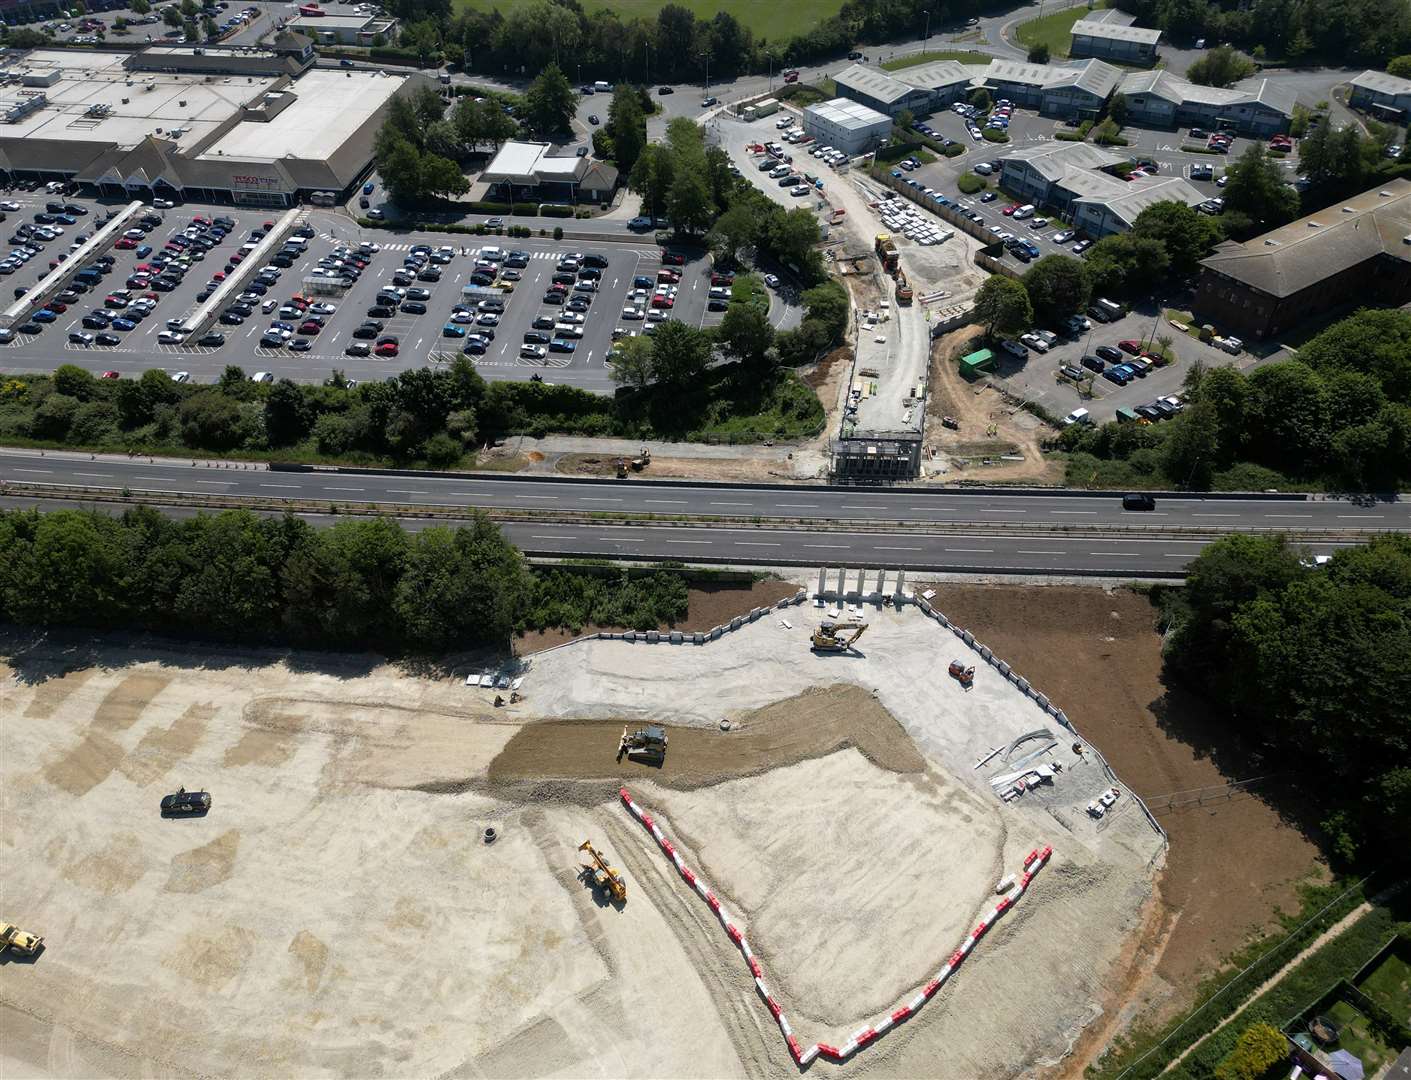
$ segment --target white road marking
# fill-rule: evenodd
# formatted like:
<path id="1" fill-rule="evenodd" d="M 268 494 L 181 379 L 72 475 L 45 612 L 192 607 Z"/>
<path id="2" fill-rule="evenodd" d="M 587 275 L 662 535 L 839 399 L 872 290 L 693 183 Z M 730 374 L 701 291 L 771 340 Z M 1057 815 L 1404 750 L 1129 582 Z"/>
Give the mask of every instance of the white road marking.
<path id="1" fill-rule="evenodd" d="M 788 504 L 782 503 L 778 505 L 782 508 L 817 508 L 818 504 Z"/>
<path id="2" fill-rule="evenodd" d="M 573 540 L 577 538 L 573 535 L 552 534 L 531 534 L 531 539 L 562 540 Z"/>
<path id="3" fill-rule="evenodd" d="M 874 550 L 891 551 L 919 551 L 924 550 L 920 547 L 892 546 L 882 546 L 878 545 Z"/>
<path id="4" fill-rule="evenodd" d="M 671 544 L 709 544 L 714 542 L 710 540 L 667 540 L 666 543 Z"/>
<path id="5" fill-rule="evenodd" d="M 1097 511 L 1072 511 L 1056 510 L 1051 512 L 1052 514 L 1059 515 L 1095 515 Z"/>
<path id="6" fill-rule="evenodd" d="M 395 489 L 388 489 L 388 493 L 397 494 L 420 495 L 424 495 L 429 494 L 429 492 L 417 490 Z"/>
<path id="7" fill-rule="evenodd" d="M 712 502 L 708 505 L 717 506 L 750 506 L 754 504 L 747 502 Z"/>
<path id="8" fill-rule="evenodd" d="M 517 499 L 532 500 L 538 500 L 557 501 L 558 496 L 529 495 L 517 494 L 513 497 Z"/>
<path id="9" fill-rule="evenodd" d="M 947 552 L 951 552 L 980 553 L 993 553 L 993 549 L 943 549 Z"/>
<path id="10" fill-rule="evenodd" d="M 751 546 L 774 547 L 783 546 L 778 543 L 754 542 L 736 542 L 735 546 Z"/>
<path id="11" fill-rule="evenodd" d="M 259 486 L 263 488 L 294 489 L 298 489 L 299 485 L 293 485 L 273 484 L 261 483 Z"/>
<path id="12" fill-rule="evenodd" d="M 1018 553 L 1020 554 L 1039 555 L 1062 555 L 1066 553 L 1061 551 L 1041 550 L 1025 550 L 1021 549 Z"/>
<path id="13" fill-rule="evenodd" d="M 98 478 L 111 478 L 113 474 L 104 474 L 80 472 L 75 472 L 74 475 L 78 476 Z"/>
<path id="14" fill-rule="evenodd" d="M 646 505 L 686 505 L 688 501 L 684 500 L 645 500 Z"/>
<path id="15" fill-rule="evenodd" d="M 363 488 L 343 487 L 335 487 L 331 486 L 326 488 L 326 490 L 333 491 L 340 491 L 361 492 L 367 489 Z"/>
<path id="16" fill-rule="evenodd" d="M 602 502 L 620 502 L 624 500 L 617 498 L 583 497 L 581 501 Z"/>
<path id="17" fill-rule="evenodd" d="M 1385 517 L 1385 515 L 1338 515 L 1338 519 L 1354 520 L 1369 519 L 1381 519 Z"/>
<path id="18" fill-rule="evenodd" d="M 45 474 L 49 474 L 53 472 L 53 470 L 43 469 L 28 469 L 16 468 L 12 471 L 23 473 Z"/>

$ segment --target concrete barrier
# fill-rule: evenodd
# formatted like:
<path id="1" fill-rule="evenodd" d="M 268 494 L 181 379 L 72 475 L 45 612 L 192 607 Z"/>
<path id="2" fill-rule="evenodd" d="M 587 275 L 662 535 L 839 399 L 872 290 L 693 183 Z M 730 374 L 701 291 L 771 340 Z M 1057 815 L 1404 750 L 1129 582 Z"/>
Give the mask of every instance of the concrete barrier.
<path id="1" fill-rule="evenodd" d="M 684 640 L 682 632 L 678 631 L 672 631 L 670 634 L 670 642 L 673 644 L 680 644 Z"/>
<path id="2" fill-rule="evenodd" d="M 654 631 L 646 631 L 646 641 L 649 643 L 657 643 L 660 639 L 660 632 L 652 630 Z"/>

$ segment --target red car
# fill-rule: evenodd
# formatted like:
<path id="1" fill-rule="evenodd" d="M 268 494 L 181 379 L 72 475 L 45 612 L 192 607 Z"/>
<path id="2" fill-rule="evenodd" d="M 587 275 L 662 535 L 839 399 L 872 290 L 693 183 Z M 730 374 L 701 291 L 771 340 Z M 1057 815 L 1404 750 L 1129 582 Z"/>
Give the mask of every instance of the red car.
<path id="1" fill-rule="evenodd" d="M 732 284 L 735 276 L 732 272 L 713 272 L 711 276 L 711 285 L 728 285 Z"/>
<path id="2" fill-rule="evenodd" d="M 1012 216 L 1019 208 L 1020 210 L 1022 204 L 1014 203 L 1002 209 L 1002 214 L 1006 216 Z"/>
<path id="3" fill-rule="evenodd" d="M 64 313 L 67 309 L 67 305 L 64 303 L 56 300 L 50 302 L 46 305 L 50 310 L 59 313 Z"/>
<path id="4" fill-rule="evenodd" d="M 301 335 L 310 336 L 314 336 L 321 332 L 322 327 L 319 323 L 311 321 L 306 321 L 299 326 L 297 333 Z"/>
<path id="5" fill-rule="evenodd" d="M 210 219 L 203 216 L 197 215 L 192 218 L 193 224 L 204 226 L 208 226 L 211 224 Z"/>
<path id="6" fill-rule="evenodd" d="M 212 275 L 212 280 L 216 282 L 224 281 L 227 275 L 225 271 L 219 271 Z"/>
<path id="7" fill-rule="evenodd" d="M 101 379 L 116 379 L 120 378 L 120 373 L 113 370 L 106 370 L 101 375 Z"/>
<path id="8" fill-rule="evenodd" d="M 674 271 L 663 269 L 657 273 L 657 282 L 665 284 L 677 284 L 680 280 L 680 274 Z"/>
<path id="9" fill-rule="evenodd" d="M 684 256 L 678 253 L 674 253 L 663 250 L 661 256 L 663 264 L 672 265 L 684 265 Z"/>
<path id="10" fill-rule="evenodd" d="M 1142 354 L 1141 342 L 1129 339 L 1118 342 L 1118 347 L 1123 351 L 1134 356 L 1138 356 Z"/>
<path id="11" fill-rule="evenodd" d="M 228 261 L 233 265 L 237 265 L 243 261 L 245 255 L 241 252 L 238 251 L 231 254 Z"/>
<path id="12" fill-rule="evenodd" d="M 389 342 L 377 345 L 375 349 L 375 354 L 380 357 L 397 357 L 399 349 L 397 344 Z"/>
<path id="13" fill-rule="evenodd" d="M 137 241 L 131 238 L 123 237 L 118 240 L 115 244 L 115 248 L 122 250 L 128 250 L 135 249 L 138 245 Z"/>

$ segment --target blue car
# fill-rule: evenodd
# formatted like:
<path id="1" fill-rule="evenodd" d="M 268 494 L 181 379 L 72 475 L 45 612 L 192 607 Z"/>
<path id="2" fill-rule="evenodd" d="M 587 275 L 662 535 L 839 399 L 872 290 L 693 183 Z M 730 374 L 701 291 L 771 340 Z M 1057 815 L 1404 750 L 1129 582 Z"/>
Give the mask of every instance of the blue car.
<path id="1" fill-rule="evenodd" d="M 47 308 L 35 312 L 32 316 L 32 321 L 40 323 L 53 323 L 57 318 L 57 314 Z"/>
<path id="2" fill-rule="evenodd" d="M 563 353 L 573 353 L 576 348 L 576 343 L 573 339 L 553 338 L 549 344 L 549 351 Z"/>
<path id="3" fill-rule="evenodd" d="M 367 182 L 363 187 L 363 195 L 371 195 L 374 190 L 374 182 Z"/>
<path id="4" fill-rule="evenodd" d="M 453 323 L 448 323 L 443 326 L 442 333 L 443 337 L 452 338 L 461 338 L 465 337 L 467 332 L 464 326 Z"/>
<path id="5" fill-rule="evenodd" d="M 138 324 L 133 320 L 126 317 L 113 319 L 111 323 L 111 329 L 121 331 L 129 331 L 135 328 Z"/>
<path id="6" fill-rule="evenodd" d="M 462 348 L 463 353 L 474 355 L 481 355 L 485 354 L 487 348 L 486 344 L 482 339 L 474 338 L 466 341 Z"/>
<path id="7" fill-rule="evenodd" d="M 134 253 L 137 259 L 146 259 L 152 252 L 152 246 L 144 244 L 138 247 Z"/>

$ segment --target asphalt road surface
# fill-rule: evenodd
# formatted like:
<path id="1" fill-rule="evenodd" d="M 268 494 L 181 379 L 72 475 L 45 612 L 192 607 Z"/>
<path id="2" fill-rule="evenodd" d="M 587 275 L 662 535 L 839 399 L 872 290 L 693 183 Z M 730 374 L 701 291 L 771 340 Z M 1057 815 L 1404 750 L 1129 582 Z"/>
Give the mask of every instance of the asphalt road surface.
<path id="1" fill-rule="evenodd" d="M 842 490 L 808 486 L 743 486 L 637 479 L 623 482 L 508 476 L 393 474 L 385 472 L 282 472 L 254 466 L 232 469 L 169 459 L 90 458 L 87 454 L 0 449 L 0 480 L 159 492 L 401 505 L 405 507 L 457 505 L 504 509 L 744 518 L 762 517 L 828 521 L 1014 524 L 1055 527 L 1119 525 L 1150 530 L 1183 527 L 1230 529 L 1411 531 L 1411 500 L 1376 501 L 1367 506 L 1339 498 L 1294 496 L 1286 500 L 1202 498 L 1198 496 L 1162 496 L 1152 512 L 1124 512 L 1118 493 L 1092 495 L 1038 494 L 980 494 L 930 489 Z"/>

